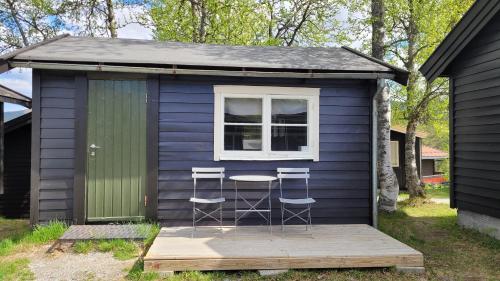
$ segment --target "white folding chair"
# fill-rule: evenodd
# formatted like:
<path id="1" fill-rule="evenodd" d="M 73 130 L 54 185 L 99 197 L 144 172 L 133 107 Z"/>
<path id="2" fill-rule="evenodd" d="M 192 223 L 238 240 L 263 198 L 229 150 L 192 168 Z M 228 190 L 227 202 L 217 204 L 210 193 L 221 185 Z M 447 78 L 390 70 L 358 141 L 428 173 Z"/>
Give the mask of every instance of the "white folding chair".
<path id="1" fill-rule="evenodd" d="M 296 218 L 306 223 L 306 230 L 312 226 L 311 215 L 311 204 L 316 202 L 314 199 L 309 197 L 309 180 L 310 176 L 309 172 L 309 168 L 279 168 L 277 169 L 280 188 L 280 195 L 279 200 L 281 204 L 282 227 L 282 231 L 284 231 L 285 223 L 291 219 Z M 301 198 L 290 198 L 284 194 L 284 188 L 283 179 L 292 179 L 296 180 L 305 179 L 305 197 Z M 307 208 L 297 210 L 297 211 L 288 209 L 287 205 L 300 206 L 304 206 Z"/>
<path id="2" fill-rule="evenodd" d="M 218 222 L 222 231 L 222 204 L 226 201 L 222 194 L 223 185 L 223 181 L 225 176 L 224 172 L 226 168 L 206 168 L 192 167 L 192 175 L 194 187 L 193 194 L 189 201 L 193 203 L 193 234 L 196 229 L 196 226 L 198 222 L 206 218 L 211 218 Z M 210 198 L 198 197 L 197 189 L 197 185 L 198 179 L 218 179 L 220 182 L 220 196 L 215 198 Z M 210 211 L 205 211 L 197 208 L 196 204 L 219 204 L 219 207 L 214 210 Z M 219 212 L 219 218 L 217 218 L 216 212 Z M 197 214 L 201 214 L 201 217 L 197 217 Z"/>

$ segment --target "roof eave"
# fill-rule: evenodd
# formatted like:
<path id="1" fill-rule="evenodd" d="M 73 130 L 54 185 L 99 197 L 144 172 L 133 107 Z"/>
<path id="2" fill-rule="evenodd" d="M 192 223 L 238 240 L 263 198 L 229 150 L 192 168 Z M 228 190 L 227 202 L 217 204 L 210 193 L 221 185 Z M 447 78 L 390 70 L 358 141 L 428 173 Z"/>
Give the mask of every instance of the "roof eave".
<path id="1" fill-rule="evenodd" d="M 5 72 L 11 69 L 10 64 L 9 66 L 9 61 L 16 56 L 24 52 L 34 49 L 38 47 L 61 39 L 69 36 L 71 34 L 62 34 L 43 41 L 23 48 L 17 49 L 11 52 L 4 54 L 0 56 L 0 74 Z"/>
<path id="2" fill-rule="evenodd" d="M 295 78 L 318 79 L 389 79 L 396 80 L 396 74 L 389 72 L 338 72 L 315 72 L 311 70 L 307 72 L 281 71 L 273 71 L 271 68 L 264 71 L 250 71 L 243 68 L 240 70 L 201 69 L 189 68 L 182 68 L 183 66 L 148 67 L 144 66 L 117 65 L 115 64 L 111 65 L 102 63 L 61 63 L 45 62 L 14 60 L 9 61 L 10 67 L 18 67 L 40 69 L 69 70 L 78 71 L 113 72 L 143 73 L 179 75 L 195 75 L 218 76 L 262 77 L 279 78 Z"/>
<path id="3" fill-rule="evenodd" d="M 2 85 L 0 85 L 0 101 L 10 103 L 16 104 L 29 108 L 31 108 L 32 104 L 32 99 L 16 91 Z"/>
<path id="4" fill-rule="evenodd" d="M 386 67 L 389 68 L 394 71 L 395 77 L 393 80 L 398 83 L 405 86 L 407 85 L 409 76 L 409 71 L 406 70 L 395 66 L 383 61 L 373 57 L 365 54 L 352 48 L 346 46 L 342 46 L 342 48 L 351 52 L 355 54 L 371 61 Z"/>

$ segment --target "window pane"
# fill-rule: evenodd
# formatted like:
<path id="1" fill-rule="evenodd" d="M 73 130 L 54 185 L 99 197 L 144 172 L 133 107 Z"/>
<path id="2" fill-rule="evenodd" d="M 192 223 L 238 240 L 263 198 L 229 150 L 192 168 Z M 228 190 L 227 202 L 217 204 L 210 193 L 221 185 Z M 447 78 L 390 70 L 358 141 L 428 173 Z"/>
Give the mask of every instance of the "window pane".
<path id="1" fill-rule="evenodd" d="M 391 141 L 391 163 L 392 167 L 399 167 L 399 142 L 397 141 Z"/>
<path id="2" fill-rule="evenodd" d="M 272 99 L 272 123 L 279 124 L 307 124 L 307 100 L 291 99 Z"/>
<path id="3" fill-rule="evenodd" d="M 307 127 L 276 126 L 272 126 L 272 132 L 271 147 L 272 151 L 308 151 L 307 140 Z"/>
<path id="4" fill-rule="evenodd" d="M 262 123 L 262 99 L 248 98 L 225 98 L 224 110 L 225 114 L 224 118 L 225 122 L 234 123 Z"/>
<path id="5" fill-rule="evenodd" d="M 258 151 L 262 150 L 262 130 L 261 126 L 254 126 L 232 125 L 225 125 L 224 146 L 224 150 L 237 150 L 254 151 Z"/>

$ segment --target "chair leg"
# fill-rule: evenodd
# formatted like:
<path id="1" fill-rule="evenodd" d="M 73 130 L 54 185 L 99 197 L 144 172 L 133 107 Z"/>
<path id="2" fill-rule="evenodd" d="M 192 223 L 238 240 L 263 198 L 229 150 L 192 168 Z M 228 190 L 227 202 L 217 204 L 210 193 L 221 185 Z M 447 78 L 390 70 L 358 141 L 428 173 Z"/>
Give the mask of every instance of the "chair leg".
<path id="1" fill-rule="evenodd" d="M 220 220 L 220 230 L 222 233 L 223 229 L 223 223 L 222 218 L 223 220 L 222 215 L 223 217 L 222 210 L 222 203 L 219 204 Z"/>
<path id="2" fill-rule="evenodd" d="M 279 204 L 281 205 L 281 219 L 282 223 L 281 228 L 282 232 L 284 232 L 284 203 Z"/>
<path id="3" fill-rule="evenodd" d="M 308 204 L 308 221 L 310 230 L 312 230 L 312 223 L 311 210 L 311 206 L 312 205 Z"/>
<path id="4" fill-rule="evenodd" d="M 196 230 L 196 209 L 194 201 L 193 204 L 193 211 L 192 218 L 193 216 L 192 227 L 192 237 L 194 237 L 194 233 Z"/>

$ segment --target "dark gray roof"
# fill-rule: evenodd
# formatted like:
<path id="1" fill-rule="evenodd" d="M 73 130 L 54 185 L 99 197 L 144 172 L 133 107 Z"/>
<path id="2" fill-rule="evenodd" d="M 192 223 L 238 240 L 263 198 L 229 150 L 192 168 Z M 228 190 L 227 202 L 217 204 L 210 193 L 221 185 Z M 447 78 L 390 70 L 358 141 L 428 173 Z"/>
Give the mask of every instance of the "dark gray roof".
<path id="1" fill-rule="evenodd" d="M 381 62 L 347 48 L 291 47 L 235 46 L 202 44 L 192 44 L 172 42 L 163 42 L 148 40 L 77 37 L 65 36 L 23 51 L 19 51 L 13 55 L 8 54 L 3 57 L 4 61 L 32 61 L 71 63 L 86 63 L 143 66 L 153 66 L 173 65 L 180 67 L 228 68 L 263 69 L 285 71 L 298 70 L 322 72 L 345 72 L 388 73 L 395 74 L 399 83 L 406 84 L 406 71 Z"/>
<path id="2" fill-rule="evenodd" d="M 5 133 L 8 133 L 26 125 L 31 124 L 32 114 L 32 113 L 31 109 L 27 109 L 29 110 L 23 111 L 25 113 L 21 115 L 9 120 L 5 120 Z"/>
<path id="3" fill-rule="evenodd" d="M 31 98 L 28 97 L 16 91 L 6 87 L 2 85 L 0 85 L 0 101 L 10 103 L 16 104 L 24 106 L 28 108 L 31 108 Z"/>
<path id="4" fill-rule="evenodd" d="M 420 72 L 431 82 L 439 76 L 446 76 L 449 74 L 447 68 L 450 64 L 481 30 L 500 10 L 500 0 L 477 0 L 461 19 L 460 21 L 441 43 L 425 63 L 420 67 Z"/>

